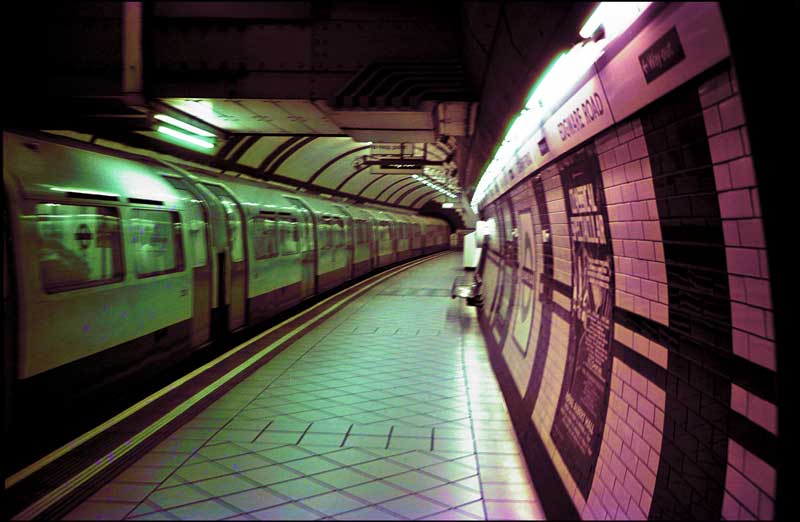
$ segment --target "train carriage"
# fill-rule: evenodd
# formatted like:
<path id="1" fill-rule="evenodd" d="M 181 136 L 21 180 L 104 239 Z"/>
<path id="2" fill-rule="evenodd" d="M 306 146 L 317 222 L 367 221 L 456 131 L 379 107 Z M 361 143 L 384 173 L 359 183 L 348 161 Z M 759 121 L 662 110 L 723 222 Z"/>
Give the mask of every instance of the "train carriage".
<path id="1" fill-rule="evenodd" d="M 424 222 L 427 231 L 437 220 L 376 208 L 364 208 L 312 195 L 275 189 L 265 184 L 159 156 L 151 157 L 38 134 L 4 132 L 4 184 L 6 196 L 4 259 L 5 348 L 5 388 L 7 408 L 13 405 L 12 395 L 27 397 L 54 387 L 71 391 L 61 397 L 66 403 L 129 374 L 144 375 L 160 367 L 159 361 L 174 363 L 194 350 L 232 332 L 258 323 L 310 297 L 384 266 L 447 246 L 428 237 L 423 248 L 414 243 L 414 223 Z"/>

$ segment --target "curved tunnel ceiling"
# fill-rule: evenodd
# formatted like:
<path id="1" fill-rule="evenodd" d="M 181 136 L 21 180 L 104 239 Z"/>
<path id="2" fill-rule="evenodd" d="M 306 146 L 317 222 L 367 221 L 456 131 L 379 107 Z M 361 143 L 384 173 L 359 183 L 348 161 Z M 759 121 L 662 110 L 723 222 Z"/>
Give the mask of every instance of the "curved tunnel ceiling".
<path id="1" fill-rule="evenodd" d="M 297 188 L 393 206 L 418 209 L 431 200 L 447 201 L 446 195 L 412 178 L 412 174 L 424 172 L 430 180 L 453 191 L 458 192 L 455 165 L 452 161 L 454 148 L 453 140 L 445 137 L 436 142 L 400 142 L 410 132 L 417 132 L 426 120 L 433 127 L 432 114 L 446 109 L 430 104 L 434 111 L 395 111 L 391 114 L 358 110 L 346 114 L 323 103 L 306 100 L 207 99 L 187 98 L 166 98 L 159 101 L 163 109 L 178 118 L 204 124 L 229 134 L 227 141 L 213 150 L 211 163 L 228 171 L 241 171 L 252 177 L 293 186 Z M 361 125 L 363 129 L 378 128 L 396 141 L 376 144 L 357 140 L 339 126 L 343 123 Z M 382 161 L 416 161 L 419 168 L 391 171 L 375 162 Z M 156 133 L 143 131 L 149 138 L 160 138 Z"/>

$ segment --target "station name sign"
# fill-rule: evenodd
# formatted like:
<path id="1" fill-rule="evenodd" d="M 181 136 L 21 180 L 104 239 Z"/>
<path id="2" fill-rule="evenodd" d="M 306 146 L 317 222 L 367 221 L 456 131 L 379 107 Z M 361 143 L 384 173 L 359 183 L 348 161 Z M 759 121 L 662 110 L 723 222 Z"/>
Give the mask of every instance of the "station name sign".
<path id="1" fill-rule="evenodd" d="M 594 92 L 577 107 L 567 114 L 567 116 L 558 123 L 558 130 L 561 141 L 564 141 L 584 128 L 589 124 L 593 122 L 604 113 L 604 107 L 602 99 L 598 93 Z"/>

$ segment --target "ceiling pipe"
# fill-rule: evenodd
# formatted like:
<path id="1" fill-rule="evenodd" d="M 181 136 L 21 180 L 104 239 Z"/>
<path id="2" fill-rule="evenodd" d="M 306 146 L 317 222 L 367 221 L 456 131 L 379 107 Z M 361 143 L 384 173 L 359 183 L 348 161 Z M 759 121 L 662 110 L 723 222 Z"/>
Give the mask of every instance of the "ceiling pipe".
<path id="1" fill-rule="evenodd" d="M 142 29 L 143 9 L 142 2 L 123 2 L 122 30 L 123 63 L 122 84 L 123 99 L 128 106 L 136 108 L 146 108 L 146 103 L 143 93 L 143 46 Z"/>

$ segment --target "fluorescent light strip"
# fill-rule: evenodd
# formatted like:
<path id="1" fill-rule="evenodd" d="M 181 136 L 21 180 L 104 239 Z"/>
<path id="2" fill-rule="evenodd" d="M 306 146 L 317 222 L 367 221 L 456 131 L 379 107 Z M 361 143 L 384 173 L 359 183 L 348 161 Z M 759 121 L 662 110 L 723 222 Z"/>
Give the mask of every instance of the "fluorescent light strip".
<path id="1" fill-rule="evenodd" d="M 630 26 L 633 21 L 652 3 L 650 2 L 601 2 L 581 29 L 579 33 L 582 38 L 590 38 L 599 26 L 603 26 L 605 33 L 605 38 L 610 40 L 617 36 Z"/>
<path id="2" fill-rule="evenodd" d="M 441 193 L 446 195 L 451 198 L 456 198 L 456 195 L 448 190 L 433 183 L 421 176 L 414 174 L 412 178 L 440 192 Z"/>
<path id="3" fill-rule="evenodd" d="M 214 144 L 205 141 L 198 138 L 181 132 L 166 126 L 161 125 L 156 130 L 161 133 L 169 135 L 178 139 L 204 148 L 210 149 L 214 147 Z"/>
<path id="4" fill-rule="evenodd" d="M 167 115 L 161 114 L 157 114 L 153 117 L 156 119 L 172 125 L 183 129 L 197 135 L 207 137 L 215 138 L 216 135 Z"/>
<path id="5" fill-rule="evenodd" d="M 477 185 L 470 206 L 477 212 L 477 205 L 488 193 L 491 186 L 517 152 L 537 129 L 541 128 L 543 115 L 549 110 L 562 98 L 564 91 L 572 87 L 572 83 L 564 83 L 563 78 L 577 79 L 594 64 L 610 41 L 623 32 L 647 9 L 651 2 L 601 2 L 581 29 L 579 34 L 584 38 L 590 38 L 601 24 L 606 36 L 597 42 L 589 41 L 576 44 L 569 51 L 560 53 L 551 63 L 535 83 L 531 90 L 524 107 L 513 120 L 492 160 L 485 169 Z"/>

